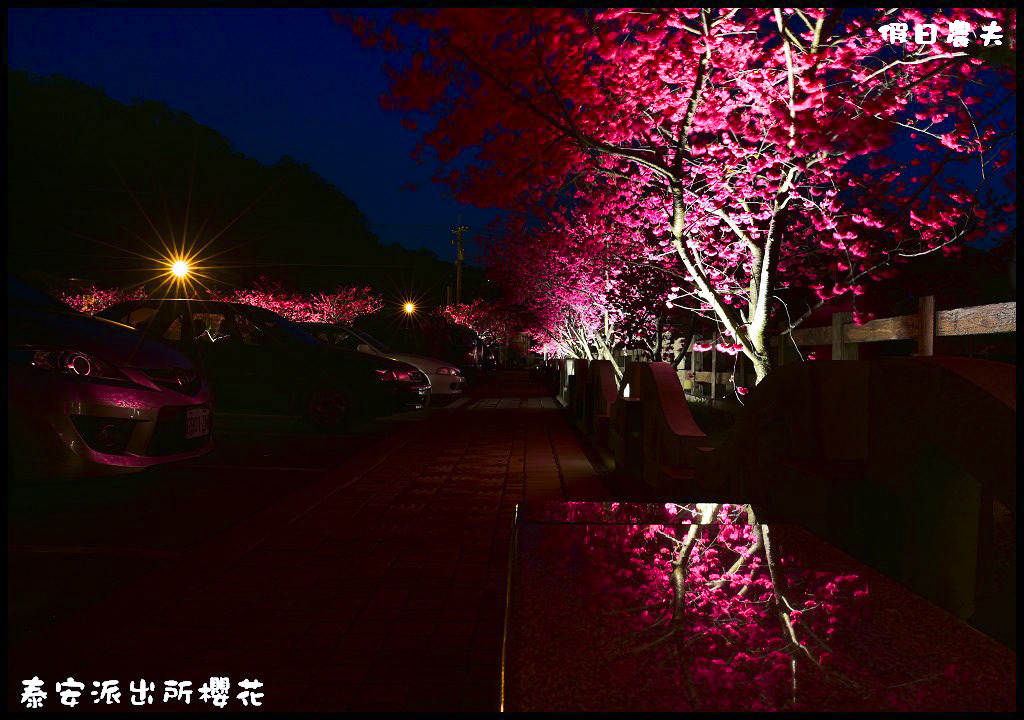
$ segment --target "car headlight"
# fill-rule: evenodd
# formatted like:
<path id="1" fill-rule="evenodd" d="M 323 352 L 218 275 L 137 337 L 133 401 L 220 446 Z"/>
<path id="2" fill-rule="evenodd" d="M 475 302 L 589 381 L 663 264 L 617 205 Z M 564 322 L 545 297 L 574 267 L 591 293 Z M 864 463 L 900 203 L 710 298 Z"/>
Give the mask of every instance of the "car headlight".
<path id="1" fill-rule="evenodd" d="M 31 366 L 40 370 L 55 373 L 65 374 L 90 379 L 112 380 L 122 382 L 131 382 L 129 378 L 112 365 L 90 354 L 77 350 L 30 347 L 19 349 Z"/>
<path id="2" fill-rule="evenodd" d="M 441 367 L 437 369 L 437 374 L 444 375 L 448 375 L 455 376 L 459 375 L 459 369 L 452 367 Z"/>

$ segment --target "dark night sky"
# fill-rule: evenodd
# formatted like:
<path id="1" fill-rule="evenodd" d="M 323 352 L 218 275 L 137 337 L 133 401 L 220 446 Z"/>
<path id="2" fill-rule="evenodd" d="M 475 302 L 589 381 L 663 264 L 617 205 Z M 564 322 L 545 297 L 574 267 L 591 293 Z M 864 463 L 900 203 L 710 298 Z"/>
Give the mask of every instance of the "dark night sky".
<path id="1" fill-rule="evenodd" d="M 161 101 L 228 137 L 238 150 L 269 165 L 285 154 L 307 164 L 360 205 L 383 244 L 397 242 L 411 248 L 428 247 L 445 260 L 453 260 L 452 231 L 461 212 L 463 224 L 470 226 L 467 260 L 474 255 L 473 231 L 484 232 L 495 213 L 456 204 L 445 187 L 431 182 L 432 165 L 418 165 L 410 158 L 415 136 L 400 126 L 400 115 L 380 109 L 379 98 L 386 88 L 382 54 L 362 49 L 347 30 L 334 24 L 326 9 L 21 9 L 8 9 L 8 61 L 11 68 L 45 75 L 60 74 L 99 88 L 121 103 L 136 98 Z M 370 11 L 383 19 L 385 11 Z M 412 183 L 416 191 L 401 188 Z"/>

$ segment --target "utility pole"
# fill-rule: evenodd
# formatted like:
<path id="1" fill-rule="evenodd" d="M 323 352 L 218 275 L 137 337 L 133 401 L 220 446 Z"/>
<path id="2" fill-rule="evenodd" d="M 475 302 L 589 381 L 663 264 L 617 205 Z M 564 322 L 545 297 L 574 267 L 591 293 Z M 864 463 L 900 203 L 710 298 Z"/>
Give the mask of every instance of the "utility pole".
<path id="1" fill-rule="evenodd" d="M 453 242 L 456 247 L 456 274 L 455 303 L 460 305 L 461 299 L 462 268 L 464 255 L 463 251 L 462 238 L 463 234 L 468 228 L 461 225 L 461 215 L 458 216 L 458 226 L 452 231 L 456 237 Z"/>

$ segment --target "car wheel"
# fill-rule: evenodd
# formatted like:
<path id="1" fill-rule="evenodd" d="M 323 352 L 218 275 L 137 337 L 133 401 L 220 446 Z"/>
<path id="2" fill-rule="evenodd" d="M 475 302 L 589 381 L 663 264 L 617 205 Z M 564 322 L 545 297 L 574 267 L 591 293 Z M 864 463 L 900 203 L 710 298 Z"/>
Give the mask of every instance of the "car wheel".
<path id="1" fill-rule="evenodd" d="M 325 385 L 317 387 L 311 394 L 306 409 L 306 416 L 308 420 L 315 428 L 326 431 L 337 430 L 343 428 L 348 418 L 349 412 L 349 405 L 345 392 L 334 386 Z"/>

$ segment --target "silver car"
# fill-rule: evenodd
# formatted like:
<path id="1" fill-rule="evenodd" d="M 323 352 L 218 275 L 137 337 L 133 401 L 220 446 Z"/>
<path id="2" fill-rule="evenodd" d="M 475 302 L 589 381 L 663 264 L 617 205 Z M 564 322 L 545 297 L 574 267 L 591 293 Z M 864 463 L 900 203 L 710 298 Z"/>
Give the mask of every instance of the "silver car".
<path id="1" fill-rule="evenodd" d="M 431 392 L 433 396 L 460 395 L 465 392 L 466 382 L 462 372 L 450 362 L 426 356 L 395 351 L 370 334 L 347 325 L 320 323 L 303 323 L 302 326 L 310 333 L 328 344 L 384 357 L 413 365 L 428 377 L 431 385 Z"/>
<path id="2" fill-rule="evenodd" d="M 131 327 L 81 314 L 38 291 L 9 278 L 8 307 L 8 396 L 9 461 L 14 467 L 53 476 L 139 471 L 149 466 L 199 456 L 211 448 L 211 413 L 209 387 L 192 362 L 173 349 L 145 337 Z"/>

